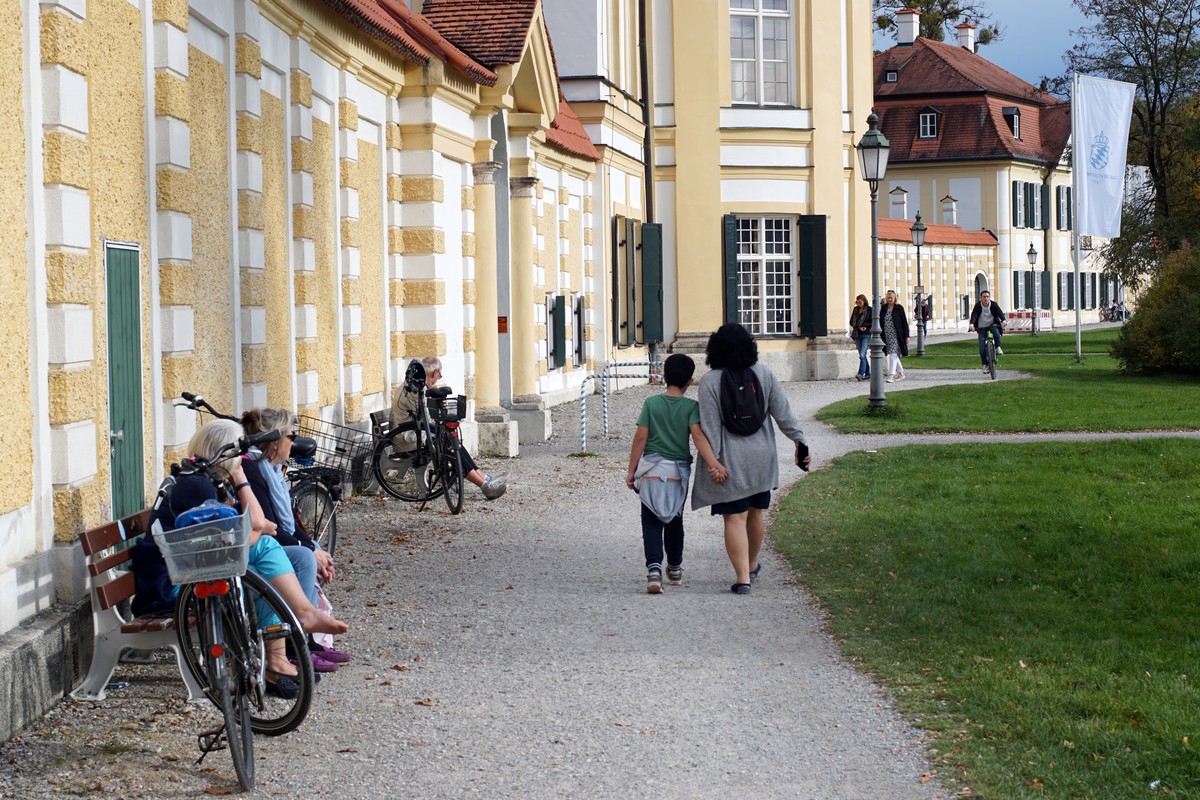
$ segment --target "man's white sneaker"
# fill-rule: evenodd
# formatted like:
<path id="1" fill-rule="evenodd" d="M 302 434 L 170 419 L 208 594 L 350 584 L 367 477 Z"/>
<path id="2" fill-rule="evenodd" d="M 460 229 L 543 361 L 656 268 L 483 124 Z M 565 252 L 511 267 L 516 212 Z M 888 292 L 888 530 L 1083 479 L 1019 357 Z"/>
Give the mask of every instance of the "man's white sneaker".
<path id="1" fill-rule="evenodd" d="M 506 478 L 501 477 L 499 478 L 491 478 L 484 483 L 480 488 L 482 493 L 486 500 L 491 501 L 497 499 L 505 494 L 506 490 Z"/>
<path id="2" fill-rule="evenodd" d="M 996 350 L 997 355 L 1004 355 L 1004 352 L 1001 347 L 997 347 Z"/>

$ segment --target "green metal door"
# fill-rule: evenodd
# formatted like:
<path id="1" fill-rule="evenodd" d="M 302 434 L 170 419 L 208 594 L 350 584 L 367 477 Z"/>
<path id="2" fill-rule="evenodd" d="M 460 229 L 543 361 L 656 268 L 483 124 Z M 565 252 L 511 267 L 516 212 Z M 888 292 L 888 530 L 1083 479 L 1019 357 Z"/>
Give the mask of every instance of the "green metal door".
<path id="1" fill-rule="evenodd" d="M 107 295 L 109 434 L 113 516 L 119 518 L 135 513 L 145 506 L 143 459 L 142 400 L 142 365 L 140 297 L 140 251 L 137 247 L 105 243 Z"/>

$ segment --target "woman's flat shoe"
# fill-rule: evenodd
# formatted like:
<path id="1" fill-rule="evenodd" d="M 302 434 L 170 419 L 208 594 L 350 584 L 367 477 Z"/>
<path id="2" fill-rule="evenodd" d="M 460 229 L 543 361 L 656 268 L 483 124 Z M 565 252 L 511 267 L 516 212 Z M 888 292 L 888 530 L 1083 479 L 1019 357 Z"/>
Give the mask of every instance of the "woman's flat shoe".
<path id="1" fill-rule="evenodd" d="M 748 583 L 736 583 L 730 586 L 730 591 L 735 594 L 743 595 L 751 593 L 751 585 Z"/>
<path id="2" fill-rule="evenodd" d="M 352 655 L 332 648 L 319 645 L 310 646 L 310 651 L 319 655 L 324 660 L 338 664 L 346 664 L 352 659 Z"/>
<path id="3" fill-rule="evenodd" d="M 752 583 L 756 580 L 762 569 L 761 561 L 754 567 L 754 569 L 750 571 L 749 575 L 751 583 Z"/>
<path id="4" fill-rule="evenodd" d="M 266 675 L 267 686 L 266 691 L 269 695 L 287 700 L 292 700 L 298 697 L 300 690 L 300 686 L 296 676 L 278 675 L 268 671 Z"/>

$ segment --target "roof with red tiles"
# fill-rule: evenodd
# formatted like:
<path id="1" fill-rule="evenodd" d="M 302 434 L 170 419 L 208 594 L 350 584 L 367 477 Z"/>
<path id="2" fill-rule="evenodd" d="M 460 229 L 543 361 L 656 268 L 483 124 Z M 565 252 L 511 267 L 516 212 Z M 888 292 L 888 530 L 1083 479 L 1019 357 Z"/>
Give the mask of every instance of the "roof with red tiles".
<path id="1" fill-rule="evenodd" d="M 875 102 L 881 128 L 891 144 L 891 162 L 976 159 L 1012 159 L 1056 164 L 1066 146 L 1070 131 L 1070 104 L 1042 91 L 974 53 L 959 46 L 918 38 L 911 46 L 899 45 L 874 56 Z M 939 114 L 937 138 L 919 139 L 919 114 L 930 110 Z M 1016 110 L 1020 117 L 1020 138 L 1015 137 L 1004 110 Z M 896 79 L 890 83 L 886 78 L 888 72 L 896 72 Z"/>
<path id="2" fill-rule="evenodd" d="M 546 136 L 546 142 L 568 153 L 595 161 L 601 158 L 580 120 L 564 98 L 560 100 L 557 114 Z"/>
<path id="3" fill-rule="evenodd" d="M 482 65 L 440 34 L 427 19 L 410 9 L 400 0 L 376 0 L 383 9 L 400 22 L 418 43 L 455 69 L 469 78 L 483 85 L 494 86 L 498 78 L 497 74 Z"/>
<path id="4" fill-rule="evenodd" d="M 367 35 L 390 46 L 406 59 L 423 66 L 428 64 L 431 56 L 429 52 L 422 48 L 397 20 L 381 8 L 376 0 L 325 0 L 326 4 L 353 26 Z"/>
<path id="5" fill-rule="evenodd" d="M 522 56 L 539 0 L 426 0 L 421 14 L 442 34 L 484 65 L 493 68 L 500 65 L 517 63 Z"/>
<path id="6" fill-rule="evenodd" d="M 967 231 L 956 225 L 934 224 L 926 224 L 925 246 L 936 245 L 961 245 L 994 246 L 997 242 L 996 236 L 987 230 Z M 912 220 L 881 217 L 878 221 L 878 234 L 880 240 L 911 243 L 911 232 Z"/>

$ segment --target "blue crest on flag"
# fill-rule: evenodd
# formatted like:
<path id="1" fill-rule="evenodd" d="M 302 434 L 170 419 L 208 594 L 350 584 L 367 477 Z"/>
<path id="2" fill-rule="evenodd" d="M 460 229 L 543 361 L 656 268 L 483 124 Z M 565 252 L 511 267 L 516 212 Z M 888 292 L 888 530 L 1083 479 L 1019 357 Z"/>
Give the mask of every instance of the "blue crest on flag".
<path id="1" fill-rule="evenodd" d="M 1098 170 L 1103 169 L 1109 162 L 1111 150 L 1109 138 L 1101 130 L 1091 143 L 1089 163 L 1091 167 Z"/>

